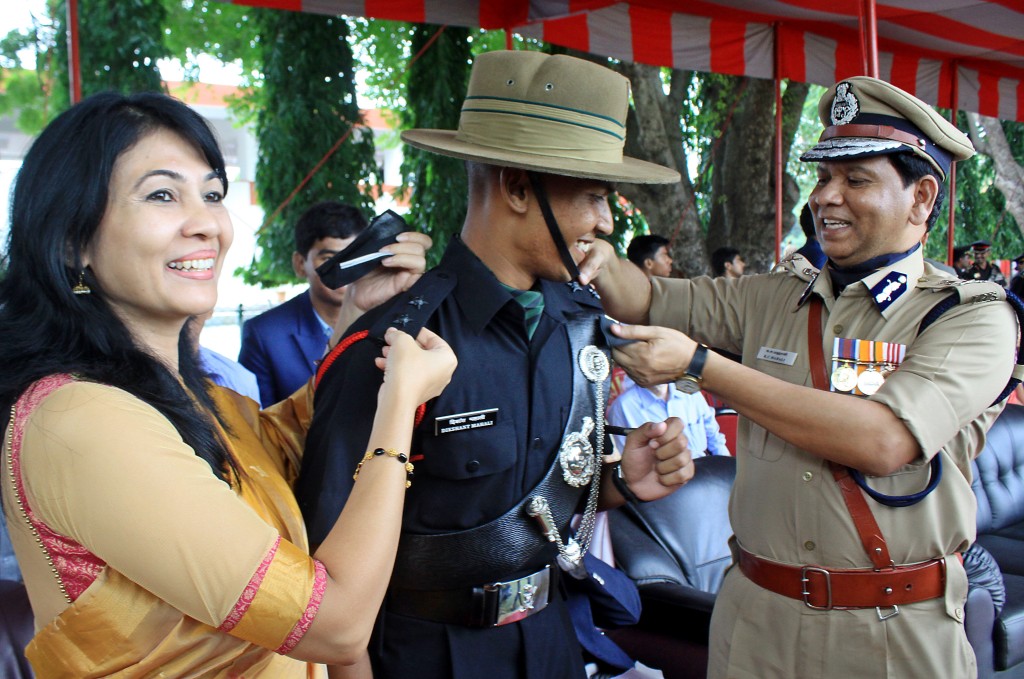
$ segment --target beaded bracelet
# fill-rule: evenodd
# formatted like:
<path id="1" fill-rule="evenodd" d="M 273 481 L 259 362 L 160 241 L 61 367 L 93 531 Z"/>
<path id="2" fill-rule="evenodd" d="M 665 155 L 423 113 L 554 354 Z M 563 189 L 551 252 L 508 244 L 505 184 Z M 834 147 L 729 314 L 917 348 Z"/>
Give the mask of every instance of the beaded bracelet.
<path id="1" fill-rule="evenodd" d="M 407 454 L 391 449 L 377 448 L 371 451 L 367 451 L 356 467 L 353 479 L 357 480 L 362 467 L 364 463 L 373 459 L 376 457 L 385 456 L 396 458 L 399 462 L 403 464 L 407 475 L 405 488 L 411 487 L 411 478 L 414 473 L 414 465 L 410 462 Z"/>

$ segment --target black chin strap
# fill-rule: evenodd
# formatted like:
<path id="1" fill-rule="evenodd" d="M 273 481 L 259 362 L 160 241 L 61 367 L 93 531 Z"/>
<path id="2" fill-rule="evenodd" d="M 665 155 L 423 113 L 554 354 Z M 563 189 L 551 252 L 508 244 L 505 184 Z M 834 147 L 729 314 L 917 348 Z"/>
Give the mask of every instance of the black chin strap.
<path id="1" fill-rule="evenodd" d="M 528 171 L 529 179 L 551 237 L 555 244 L 563 264 L 570 276 L 570 281 L 578 281 L 580 274 L 579 270 L 569 251 L 568 247 L 561 233 L 557 222 L 551 209 L 541 178 L 536 172 Z"/>

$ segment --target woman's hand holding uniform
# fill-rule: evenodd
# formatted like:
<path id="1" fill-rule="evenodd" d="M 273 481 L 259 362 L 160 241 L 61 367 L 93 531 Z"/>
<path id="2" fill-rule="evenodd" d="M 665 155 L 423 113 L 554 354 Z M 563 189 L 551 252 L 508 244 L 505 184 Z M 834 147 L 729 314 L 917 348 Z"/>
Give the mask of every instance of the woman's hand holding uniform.
<path id="1" fill-rule="evenodd" d="M 389 328 L 384 335 L 386 343 L 382 351 L 382 356 L 375 359 L 377 366 L 384 371 L 384 385 L 381 390 L 382 398 L 388 390 L 399 390 L 402 396 L 417 396 L 416 405 L 438 396 L 449 382 L 457 364 L 456 356 L 449 345 L 440 336 L 425 328 L 421 329 L 416 338 L 394 328 Z"/>

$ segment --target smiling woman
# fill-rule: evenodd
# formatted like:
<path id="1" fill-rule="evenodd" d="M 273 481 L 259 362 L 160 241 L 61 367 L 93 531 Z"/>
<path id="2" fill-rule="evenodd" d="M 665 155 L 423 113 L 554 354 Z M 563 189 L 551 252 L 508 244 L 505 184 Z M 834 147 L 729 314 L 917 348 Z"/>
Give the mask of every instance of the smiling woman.
<path id="1" fill-rule="evenodd" d="M 168 365 L 177 367 L 178 339 L 183 317 L 202 314 L 215 306 L 220 268 L 233 236 L 230 217 L 222 202 L 228 186 L 221 169 L 214 169 L 191 143 L 173 131 L 160 129 L 142 138 L 116 161 L 111 178 L 108 205 L 95 236 L 83 253 L 82 264 L 92 272 L 95 286 L 104 291 L 115 312 L 136 336 L 146 335 Z"/>
<path id="2" fill-rule="evenodd" d="M 0 483 L 4 514 L 29 595 L 38 632 L 25 651 L 38 677 L 120 675 L 309 677 L 312 661 L 359 665 L 392 569 L 408 473 L 412 415 L 417 405 L 439 394 L 456 364 L 449 346 L 427 330 L 416 337 L 390 330 L 378 366 L 387 372 L 367 448 L 383 451 L 367 459 L 351 501 L 315 555 L 309 556 L 305 529 L 290 486 L 297 473 L 313 403 L 309 386 L 261 413 L 256 403 L 210 383 L 199 366 L 190 323 L 214 307 L 219 273 L 232 238 L 231 221 L 222 203 L 227 190 L 223 159 L 207 123 L 184 104 L 162 94 L 92 96 L 61 115 L 38 137 L 26 157 L 14 191 L 7 268 L 0 282 L 0 414 L 5 430 Z M 423 271 L 429 237 L 403 233 L 378 271 L 357 282 L 343 323 L 413 283 Z"/>

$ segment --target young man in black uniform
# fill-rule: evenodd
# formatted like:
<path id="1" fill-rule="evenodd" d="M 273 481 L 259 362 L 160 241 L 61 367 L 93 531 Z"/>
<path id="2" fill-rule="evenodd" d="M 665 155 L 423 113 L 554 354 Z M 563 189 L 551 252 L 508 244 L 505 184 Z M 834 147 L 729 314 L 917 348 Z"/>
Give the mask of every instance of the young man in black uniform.
<path id="1" fill-rule="evenodd" d="M 523 51 L 485 53 L 476 59 L 458 131 L 416 130 L 402 134 L 409 145 L 467 160 L 470 196 L 462 236 L 453 238 L 440 265 L 389 306 L 354 325 L 320 371 L 315 410 L 297 493 L 314 544 L 321 540 L 348 498 L 356 465 L 395 463 L 366 451 L 367 430 L 377 403 L 356 396 L 372 393 L 383 377 L 373 364 L 377 338 L 390 324 L 408 331 L 424 325 L 441 334 L 456 352 L 460 364 L 443 396 L 425 405 L 410 453 L 415 472 L 407 497 L 399 553 L 388 595 L 369 652 L 376 679 L 413 677 L 511 679 L 583 677 L 581 654 L 557 582 L 565 570 L 586 578 L 579 565 L 590 541 L 594 511 L 623 503 L 631 494 L 648 501 L 667 495 L 692 476 L 693 468 L 679 419 L 639 427 L 628 439 L 621 464 L 601 466 L 608 369 L 600 303 L 594 291 L 576 282 L 577 266 L 596 238 L 612 231 L 608 198 L 614 182 L 658 183 L 679 181 L 676 171 L 622 156 L 629 81 L 608 69 L 576 58 Z M 569 519 L 577 511 L 584 517 L 569 540 Z"/>
<path id="2" fill-rule="evenodd" d="M 630 81 L 607 69 L 573 57 L 518 51 L 484 53 L 476 59 L 458 131 L 415 130 L 401 134 L 406 143 L 468 161 L 469 205 L 461 236 L 453 239 L 442 260 L 411 291 L 352 327 L 319 373 L 314 416 L 297 491 L 313 545 L 322 539 L 349 495 L 355 465 L 389 463 L 366 452 L 367 429 L 377 405 L 370 395 L 383 378 L 372 362 L 379 349 L 375 339 L 391 325 L 409 331 L 425 324 L 451 343 L 460 365 L 443 396 L 426 404 L 409 454 L 414 465 L 392 583 L 370 651 L 376 679 L 413 677 L 510 679 L 584 676 L 582 659 L 557 582 L 564 569 L 587 578 L 580 564 L 591 539 L 594 511 L 623 503 L 632 494 L 645 501 L 666 496 L 691 477 L 693 469 L 679 419 L 641 426 L 629 437 L 622 464 L 601 466 L 608 368 L 600 302 L 595 292 L 576 283 L 577 267 L 596 238 L 612 231 L 608 201 L 613 181 L 652 183 L 678 181 L 677 171 L 623 157 Z M 568 522 L 574 511 L 585 515 L 571 540 Z"/>

